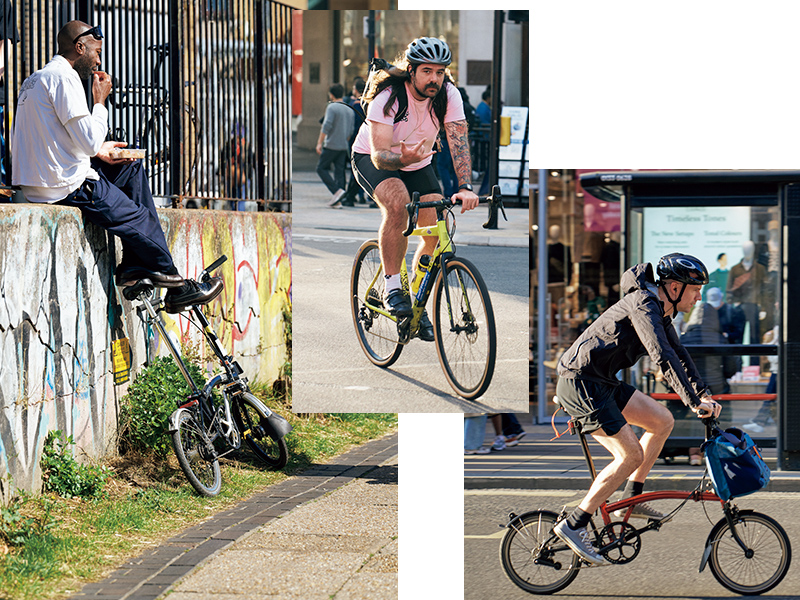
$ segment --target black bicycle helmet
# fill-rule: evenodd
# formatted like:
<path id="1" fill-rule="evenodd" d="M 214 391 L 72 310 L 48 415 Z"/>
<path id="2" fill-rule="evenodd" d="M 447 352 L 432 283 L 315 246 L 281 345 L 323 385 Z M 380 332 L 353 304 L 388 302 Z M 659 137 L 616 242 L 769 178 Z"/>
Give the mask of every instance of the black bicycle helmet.
<path id="1" fill-rule="evenodd" d="M 410 64 L 414 65 L 426 63 L 442 65 L 446 66 L 450 64 L 452 59 L 452 55 L 447 43 L 437 38 L 429 37 L 421 37 L 411 42 L 406 51 L 405 55 Z"/>
<path id="2" fill-rule="evenodd" d="M 695 285 L 706 285 L 709 281 L 709 277 L 708 272 L 704 264 L 698 259 L 692 256 L 680 253 L 672 253 L 662 257 L 659 261 L 657 268 L 657 275 L 662 280 L 671 280 L 686 284 Z"/>
<path id="3" fill-rule="evenodd" d="M 706 285 L 709 281 L 708 272 L 704 264 L 698 259 L 692 256 L 680 253 L 672 253 L 662 257 L 659 261 L 657 268 L 657 274 L 659 278 L 658 284 L 663 287 L 665 295 L 673 306 L 673 319 L 678 313 L 678 304 L 681 300 L 687 285 Z M 666 284 L 667 280 L 676 281 L 683 284 L 677 298 L 673 300 L 667 291 Z"/>

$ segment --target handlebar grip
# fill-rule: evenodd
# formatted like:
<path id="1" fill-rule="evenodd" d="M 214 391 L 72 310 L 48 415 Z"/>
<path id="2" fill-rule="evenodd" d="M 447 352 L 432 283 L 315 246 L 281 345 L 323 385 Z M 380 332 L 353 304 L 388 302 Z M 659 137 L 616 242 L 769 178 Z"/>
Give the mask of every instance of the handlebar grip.
<path id="1" fill-rule="evenodd" d="M 209 266 L 205 269 L 205 272 L 210 272 L 214 270 L 220 266 L 225 262 L 227 261 L 227 257 L 226 255 L 222 255 Z"/>

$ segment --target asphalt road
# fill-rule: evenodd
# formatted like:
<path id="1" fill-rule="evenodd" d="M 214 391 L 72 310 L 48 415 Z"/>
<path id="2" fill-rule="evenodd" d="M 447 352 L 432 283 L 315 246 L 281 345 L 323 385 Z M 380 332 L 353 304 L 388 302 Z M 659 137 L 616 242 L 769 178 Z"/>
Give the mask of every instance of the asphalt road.
<path id="1" fill-rule="evenodd" d="M 706 504 L 710 523 L 701 504 L 689 502 L 662 530 L 643 533 L 640 554 L 629 564 L 589 569 L 579 574 L 569 587 L 553 596 L 557 598 L 587 600 L 591 598 L 614 599 L 710 599 L 739 597 L 720 585 L 707 567 L 701 574 L 698 570 L 706 539 L 712 527 L 723 515 L 717 504 Z M 544 490 L 465 490 L 464 554 L 465 600 L 482 600 L 487 598 L 528 599 L 536 597 L 517 587 L 507 578 L 500 565 L 499 550 L 504 529 L 498 526 L 506 523 L 509 511 L 518 513 L 543 508 L 558 512 L 563 505 L 575 506 L 583 496 L 583 492 Z M 751 509 L 771 516 L 784 527 L 796 552 L 800 549 L 800 514 L 797 510 L 800 493 L 760 492 L 737 500 L 737 505 L 743 509 Z M 786 577 L 776 588 L 762 596 L 770 598 L 800 598 L 800 567 L 796 558 Z M 670 500 L 653 503 L 654 508 L 664 511 L 672 510 L 680 502 Z"/>
<path id="2" fill-rule="evenodd" d="M 397 362 L 388 369 L 378 368 L 368 361 L 357 340 L 350 312 L 349 295 L 350 274 L 354 256 L 361 243 L 370 236 L 360 232 L 296 232 L 293 236 L 293 411 L 300 412 L 525 412 L 528 402 L 528 254 L 527 248 L 492 247 L 459 245 L 457 253 L 475 263 L 484 278 L 490 293 L 495 315 L 498 338 L 497 362 L 492 383 L 486 394 L 477 401 L 465 401 L 454 393 L 442 373 L 434 344 L 413 340 L 406 346 Z"/>

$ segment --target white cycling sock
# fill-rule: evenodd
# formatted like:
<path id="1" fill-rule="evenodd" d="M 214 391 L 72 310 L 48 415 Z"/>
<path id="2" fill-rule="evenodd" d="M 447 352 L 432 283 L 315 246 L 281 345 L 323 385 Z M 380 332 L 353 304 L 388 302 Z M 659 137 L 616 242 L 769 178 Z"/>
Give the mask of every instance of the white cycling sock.
<path id="1" fill-rule="evenodd" d="M 384 295 L 388 295 L 392 290 L 399 289 L 401 288 L 401 278 L 399 273 L 389 276 L 384 276 Z"/>

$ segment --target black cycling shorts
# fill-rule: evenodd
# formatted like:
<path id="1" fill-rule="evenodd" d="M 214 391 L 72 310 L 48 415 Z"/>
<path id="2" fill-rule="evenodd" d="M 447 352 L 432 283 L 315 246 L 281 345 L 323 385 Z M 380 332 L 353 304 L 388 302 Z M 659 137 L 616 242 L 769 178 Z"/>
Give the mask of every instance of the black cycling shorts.
<path id="1" fill-rule="evenodd" d="M 565 378 L 561 377 L 558 382 L 556 390 L 561 405 L 570 417 L 574 418 L 580 423 L 584 433 L 591 433 L 602 428 L 603 432 L 610 436 L 618 433 L 627 422 L 621 413 L 637 388 L 621 381 L 619 386 L 606 385 L 586 380 Z"/>
<path id="2" fill-rule="evenodd" d="M 400 179 L 405 185 L 411 195 L 414 191 L 419 192 L 420 196 L 428 194 L 441 194 L 441 189 L 434 170 L 431 163 L 421 169 L 413 171 L 394 171 L 377 169 L 372 162 L 369 154 L 353 153 L 352 162 L 353 173 L 358 183 L 372 199 L 377 201 L 375 194 L 375 190 L 382 181 L 393 178 Z"/>

